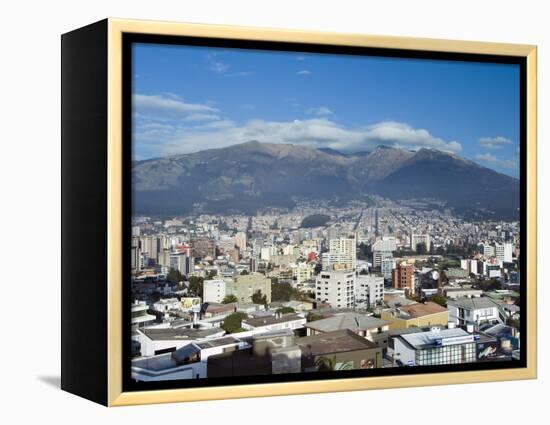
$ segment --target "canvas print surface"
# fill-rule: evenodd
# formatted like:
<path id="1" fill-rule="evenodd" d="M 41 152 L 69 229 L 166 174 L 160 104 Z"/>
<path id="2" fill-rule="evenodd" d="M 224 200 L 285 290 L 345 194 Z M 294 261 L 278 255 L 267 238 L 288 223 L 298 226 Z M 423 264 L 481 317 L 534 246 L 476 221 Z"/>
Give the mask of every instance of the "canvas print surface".
<path id="1" fill-rule="evenodd" d="M 466 370 L 470 367 L 514 367 L 520 359 L 521 288 L 520 79 L 520 65 L 480 62 L 134 43 L 132 47 L 132 166 L 131 269 L 127 280 L 131 288 L 131 351 L 128 365 L 134 382 L 172 381 L 176 387 L 194 381 L 262 376 L 298 379 L 332 376 L 406 373 L 410 371 Z"/>

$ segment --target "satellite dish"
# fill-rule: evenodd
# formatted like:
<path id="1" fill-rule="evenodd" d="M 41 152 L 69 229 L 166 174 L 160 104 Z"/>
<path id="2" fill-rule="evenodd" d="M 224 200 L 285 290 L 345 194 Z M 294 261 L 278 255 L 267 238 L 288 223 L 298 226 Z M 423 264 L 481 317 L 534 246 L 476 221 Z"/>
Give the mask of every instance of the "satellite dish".
<path id="1" fill-rule="evenodd" d="M 433 272 L 432 270 L 432 279 L 435 280 L 439 280 L 439 272 L 434 270 Z"/>

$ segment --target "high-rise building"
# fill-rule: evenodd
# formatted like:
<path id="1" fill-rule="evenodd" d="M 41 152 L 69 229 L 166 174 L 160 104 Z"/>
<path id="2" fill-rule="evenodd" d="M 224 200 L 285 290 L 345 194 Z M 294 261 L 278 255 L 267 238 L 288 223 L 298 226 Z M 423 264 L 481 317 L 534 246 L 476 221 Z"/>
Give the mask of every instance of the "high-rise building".
<path id="1" fill-rule="evenodd" d="M 244 232 L 238 232 L 235 236 L 235 245 L 239 248 L 240 252 L 244 252 L 246 250 L 247 244 L 247 240 L 246 233 Z"/>
<path id="2" fill-rule="evenodd" d="M 335 308 L 351 308 L 355 306 L 355 271 L 333 271 L 323 271 L 317 276 L 316 283 L 316 290 L 315 292 L 317 301 L 328 303 Z"/>
<path id="3" fill-rule="evenodd" d="M 132 238 L 131 247 L 131 270 L 134 271 L 140 271 L 141 269 L 141 250 L 139 246 L 139 240 L 137 237 L 133 237 L 135 238 Z"/>
<path id="4" fill-rule="evenodd" d="M 331 254 L 336 253 L 344 254 L 348 258 L 344 263 L 351 264 L 351 269 L 355 271 L 356 265 L 356 238 L 340 238 L 336 239 L 329 239 L 329 251 Z"/>
<path id="5" fill-rule="evenodd" d="M 392 272 L 392 286 L 397 289 L 408 289 L 409 293 L 414 294 L 415 292 L 414 266 L 404 263 L 400 263 Z"/>
<path id="6" fill-rule="evenodd" d="M 322 268 L 324 271 L 337 270 L 354 270 L 353 263 L 352 259 L 350 255 L 346 253 L 336 252 L 329 251 L 322 254 Z"/>
<path id="7" fill-rule="evenodd" d="M 381 267 L 382 261 L 387 258 L 393 259 L 393 252 L 397 249 L 395 237 L 384 237 L 384 238 L 375 242 L 372 247 L 373 259 L 373 267 Z"/>
<path id="8" fill-rule="evenodd" d="M 410 246 L 411 250 L 416 251 L 417 251 L 419 243 L 420 244 L 424 244 L 426 249 L 426 253 L 430 248 L 430 236 L 427 234 L 416 234 L 412 233 L 410 239 Z"/>
<path id="9" fill-rule="evenodd" d="M 486 243 L 482 245 L 482 247 L 483 255 L 488 258 L 496 256 L 495 255 L 495 248 L 494 246 L 487 243 Z"/>
<path id="10" fill-rule="evenodd" d="M 382 258 L 380 269 L 381 273 L 385 279 L 390 279 L 392 276 L 392 272 L 395 267 L 396 267 L 396 263 L 393 257 Z"/>
<path id="11" fill-rule="evenodd" d="M 170 256 L 170 263 L 169 268 L 177 270 L 184 275 L 188 275 L 193 272 L 194 268 L 194 261 L 193 257 L 190 257 L 183 253 L 171 253 Z"/>
<path id="12" fill-rule="evenodd" d="M 495 244 L 495 255 L 496 259 L 500 262 L 512 262 L 513 245 L 510 243 L 504 243 L 500 244 Z"/>

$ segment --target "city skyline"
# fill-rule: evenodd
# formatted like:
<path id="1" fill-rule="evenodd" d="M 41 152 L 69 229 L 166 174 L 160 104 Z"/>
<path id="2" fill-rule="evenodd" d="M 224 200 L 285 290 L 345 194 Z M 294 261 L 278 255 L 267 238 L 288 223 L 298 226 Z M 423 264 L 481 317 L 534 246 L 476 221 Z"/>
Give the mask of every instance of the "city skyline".
<path id="1" fill-rule="evenodd" d="M 133 53 L 134 159 L 138 160 L 227 146 L 257 139 L 261 142 L 302 144 L 318 148 L 329 148 L 348 153 L 371 150 L 377 145 L 389 145 L 411 150 L 427 147 L 454 153 L 502 173 L 518 178 L 519 128 L 519 67 L 515 65 L 311 54 L 196 47 L 135 44 Z"/>

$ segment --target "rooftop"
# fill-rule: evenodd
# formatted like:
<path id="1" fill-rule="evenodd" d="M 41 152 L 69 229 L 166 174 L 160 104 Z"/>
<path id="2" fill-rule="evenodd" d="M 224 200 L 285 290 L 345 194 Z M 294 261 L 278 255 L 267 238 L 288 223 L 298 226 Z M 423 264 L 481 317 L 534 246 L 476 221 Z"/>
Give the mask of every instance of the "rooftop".
<path id="1" fill-rule="evenodd" d="M 304 317 L 297 314 L 287 314 L 279 317 L 273 316 L 267 317 L 251 318 L 243 320 L 243 323 L 247 323 L 249 325 L 254 327 L 258 327 L 281 323 L 289 322 L 299 320 L 305 320 Z"/>
<path id="2" fill-rule="evenodd" d="M 446 312 L 447 308 L 440 306 L 440 305 L 430 301 L 424 303 L 417 303 L 399 307 L 399 310 L 407 314 L 412 318 L 416 318 L 439 313 Z"/>
<path id="3" fill-rule="evenodd" d="M 477 297 L 475 298 L 458 298 L 457 300 L 449 301 L 448 304 L 451 305 L 469 310 L 474 310 L 495 307 L 499 304 L 487 297 Z"/>
<path id="4" fill-rule="evenodd" d="M 454 343 L 466 342 L 471 338 L 470 342 L 474 342 L 474 336 L 459 328 L 453 328 L 451 329 L 445 329 L 434 331 L 420 332 L 400 335 L 400 337 L 415 348 L 421 348 L 435 345 L 437 340 L 443 340 L 448 339 Z M 460 338 L 460 340 L 456 339 L 454 338 Z M 453 340 L 449 339 L 453 338 Z"/>
<path id="5" fill-rule="evenodd" d="M 390 322 L 360 313 L 344 313 L 342 314 L 338 314 L 331 317 L 314 321 L 306 324 L 305 326 L 311 329 L 321 332 L 328 332 L 346 329 L 354 331 L 358 331 L 374 329 L 388 324 Z"/>
<path id="6" fill-rule="evenodd" d="M 152 340 L 196 340 L 210 337 L 216 334 L 223 333 L 223 329 L 217 328 L 196 329 L 178 328 L 168 328 L 162 329 L 154 328 L 150 329 L 146 328 L 141 330 L 142 333 Z"/>
<path id="7" fill-rule="evenodd" d="M 311 355 L 316 356 L 336 353 L 379 348 L 376 344 L 371 342 L 351 331 L 346 329 L 299 338 L 295 343 L 301 348 L 303 355 Z"/>

